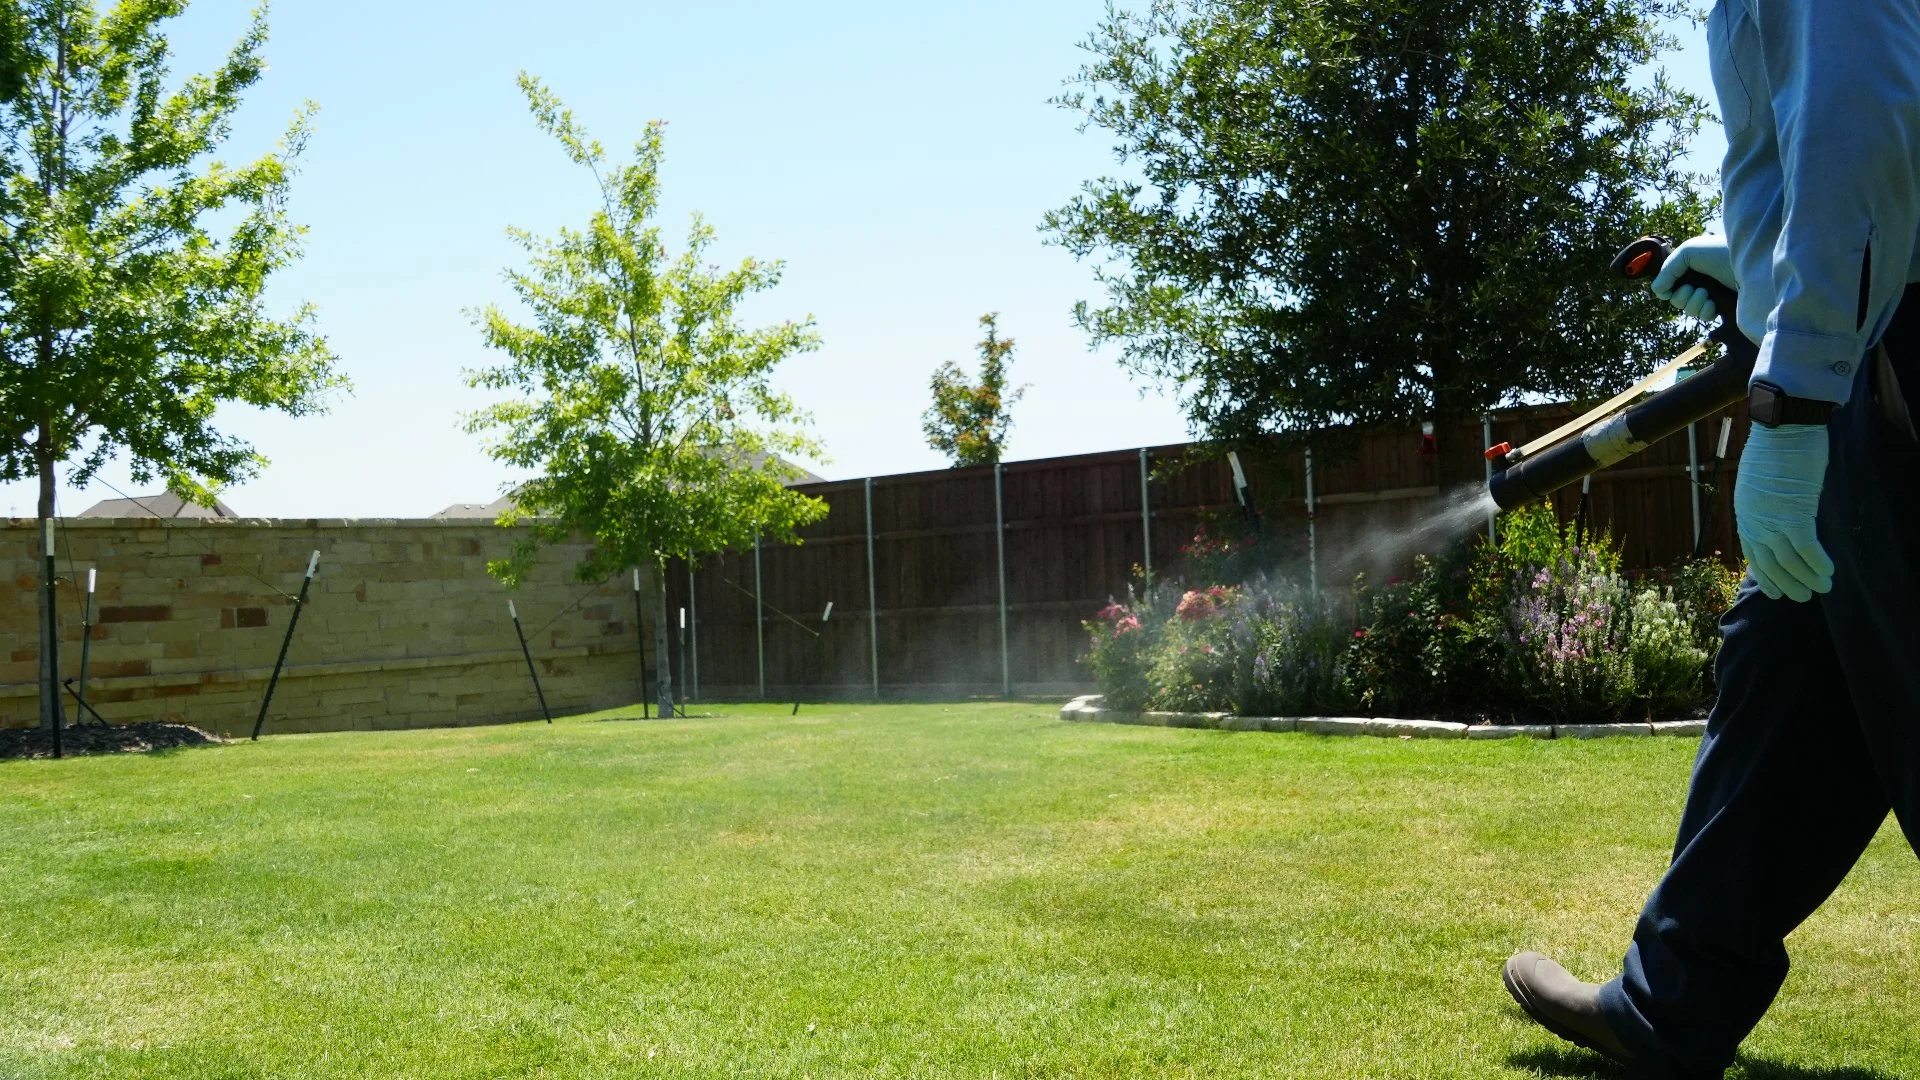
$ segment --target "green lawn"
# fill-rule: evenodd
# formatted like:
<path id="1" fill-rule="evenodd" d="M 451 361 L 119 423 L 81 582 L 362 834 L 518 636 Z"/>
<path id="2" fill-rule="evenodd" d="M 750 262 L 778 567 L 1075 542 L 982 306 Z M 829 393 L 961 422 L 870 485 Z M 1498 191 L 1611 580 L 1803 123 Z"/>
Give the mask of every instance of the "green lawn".
<path id="1" fill-rule="evenodd" d="M 1515 948 L 1544 947 L 1590 977 L 1611 973 L 1641 898 L 1661 870 L 1695 742 L 1675 739 L 1492 743 L 1323 738 L 1063 724 L 1043 705 L 724 708 L 711 718 L 659 723 L 588 718 L 502 728 L 301 736 L 143 757 L 0 763 L 0 1077 L 588 1077 L 773 1076 L 1588 1077 L 1613 1073 L 1534 1030 L 1505 999 L 1497 966 Z M 1835 900 L 1795 937 L 1796 971 L 1735 1077 L 1886 1080 L 1920 1074 L 1920 865 L 1888 829 Z"/>

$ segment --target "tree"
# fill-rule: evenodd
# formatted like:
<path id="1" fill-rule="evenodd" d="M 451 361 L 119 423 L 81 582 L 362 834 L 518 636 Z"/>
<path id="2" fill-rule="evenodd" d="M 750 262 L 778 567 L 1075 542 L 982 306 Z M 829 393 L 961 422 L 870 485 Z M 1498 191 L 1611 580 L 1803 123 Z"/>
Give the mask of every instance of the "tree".
<path id="1" fill-rule="evenodd" d="M 508 558 L 488 564 L 491 573 L 516 588 L 541 547 L 586 535 L 594 546 L 574 570 L 581 581 L 601 580 L 628 567 L 649 566 L 660 582 L 668 559 L 747 545 L 762 537 L 796 543 L 795 529 L 824 517 L 826 505 L 785 486 L 802 474 L 778 454 L 819 456 L 819 445 L 804 433 L 805 416 L 770 380 L 783 360 L 819 347 L 811 319 L 747 330 L 735 314 L 740 302 L 779 283 L 782 265 L 749 258 L 729 272 L 702 262 L 715 234 L 696 214 L 685 251 L 671 260 L 653 219 L 657 209 L 664 123 L 651 123 L 626 165 L 608 165 L 606 153 L 541 82 L 523 73 L 518 80 L 539 129 L 557 139 L 572 162 L 591 172 L 601 201 L 584 230 L 564 229 L 551 241 L 517 229 L 509 233 L 529 254 L 530 270 L 506 272 L 508 285 L 533 317 L 523 326 L 491 304 L 475 316 L 488 346 L 506 354 L 506 363 L 469 373 L 469 385 L 520 395 L 470 415 L 467 430 L 495 436 L 487 450 L 495 460 L 539 475 L 514 487 L 517 505 L 501 518 L 502 525 L 529 524 Z M 670 655 L 665 589 L 658 589 L 656 656 Z M 671 680 L 663 662 L 658 681 L 660 715 L 673 715 Z"/>
<path id="2" fill-rule="evenodd" d="M 1655 299 L 1607 276 L 1611 253 L 1641 233 L 1692 236 L 1713 211 L 1708 179 L 1684 169 L 1685 146 L 1706 116 L 1704 102 L 1643 69 L 1676 43 L 1659 26 L 1689 11 L 1675 0 L 1156 0 L 1140 14 L 1113 9 L 1086 45 L 1094 56 L 1059 102 L 1114 136 L 1116 155 L 1134 177 L 1097 179 L 1043 224 L 1054 242 L 1099 263 L 1105 304 L 1079 304 L 1076 317 L 1097 343 L 1117 342 L 1137 375 L 1176 387 L 1194 428 L 1228 442 L 1337 424 L 1453 420 L 1532 398 L 1588 398 L 1616 389 L 1684 345 L 1685 335 Z"/>
<path id="3" fill-rule="evenodd" d="M 1016 345 L 1012 338 L 1002 339 L 997 334 L 997 314 L 986 314 L 979 320 L 987 335 L 978 345 L 981 362 L 979 383 L 970 382 L 960 367 L 951 361 L 943 363 L 931 379 L 933 402 L 923 417 L 923 429 L 930 447 L 948 455 L 956 467 L 997 464 L 1002 458 L 1011 425 L 1011 409 L 1024 395 L 1026 387 L 1007 390 L 1007 371 Z"/>
<path id="4" fill-rule="evenodd" d="M 306 143 L 311 105 L 297 115 L 277 151 L 238 168 L 210 159 L 226 140 L 242 95 L 265 72 L 266 11 L 260 10 L 218 71 L 168 87 L 170 49 L 162 27 L 186 8 L 186 0 L 125 0 L 101 14 L 91 0 L 11 0 L 0 14 L 0 387 L 0 480 L 38 477 L 38 517 L 55 514 L 56 466 L 71 464 L 69 482 L 84 483 L 108 461 L 123 454 L 137 480 L 162 477 L 179 493 L 208 502 L 218 487 L 256 475 L 266 462 L 251 446 L 214 426 L 217 406 L 236 401 L 300 416 L 323 407 L 328 392 L 345 385 L 306 305 L 284 318 L 267 313 L 262 297 L 270 275 L 297 257 L 301 229 L 289 222 L 284 209 L 295 160 Z M 57 628 L 43 591 L 40 658 L 43 723 L 57 723 L 61 701 L 52 659 Z"/>

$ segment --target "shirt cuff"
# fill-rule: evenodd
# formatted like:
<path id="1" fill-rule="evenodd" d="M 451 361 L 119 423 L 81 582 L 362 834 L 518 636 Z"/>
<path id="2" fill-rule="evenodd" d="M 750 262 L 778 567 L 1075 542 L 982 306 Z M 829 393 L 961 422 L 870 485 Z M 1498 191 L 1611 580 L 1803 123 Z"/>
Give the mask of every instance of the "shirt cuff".
<path id="1" fill-rule="evenodd" d="M 1768 332 L 1762 341 L 1753 375 L 1753 381 L 1765 381 L 1778 387 L 1791 397 L 1844 404 L 1848 401 L 1863 354 L 1862 346 L 1854 336 L 1829 336 L 1774 330 Z"/>

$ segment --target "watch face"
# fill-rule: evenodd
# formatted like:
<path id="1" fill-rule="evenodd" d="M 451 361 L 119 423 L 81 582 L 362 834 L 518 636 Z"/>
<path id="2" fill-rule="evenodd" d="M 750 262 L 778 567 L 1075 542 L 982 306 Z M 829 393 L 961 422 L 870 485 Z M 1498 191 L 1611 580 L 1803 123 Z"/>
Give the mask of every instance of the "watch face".
<path id="1" fill-rule="evenodd" d="M 1753 421 L 1768 426 L 1776 426 L 1779 422 L 1781 406 L 1785 396 L 1781 389 L 1766 383 L 1757 382 L 1752 385 L 1749 400 L 1750 416 Z"/>

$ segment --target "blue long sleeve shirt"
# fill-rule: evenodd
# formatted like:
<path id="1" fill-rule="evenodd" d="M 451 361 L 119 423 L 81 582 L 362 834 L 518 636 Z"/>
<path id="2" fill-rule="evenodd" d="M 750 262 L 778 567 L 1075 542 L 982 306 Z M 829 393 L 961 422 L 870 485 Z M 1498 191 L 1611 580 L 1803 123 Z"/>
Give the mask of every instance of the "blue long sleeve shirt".
<path id="1" fill-rule="evenodd" d="M 1794 396 L 1845 403 L 1862 356 L 1885 330 L 1907 284 L 1920 277 L 1920 0 L 1719 0 L 1708 19 L 1710 65 L 1728 142 L 1722 175 L 1726 230 L 1740 294 L 1738 325 L 1760 348 L 1754 378 L 1767 380 Z"/>

